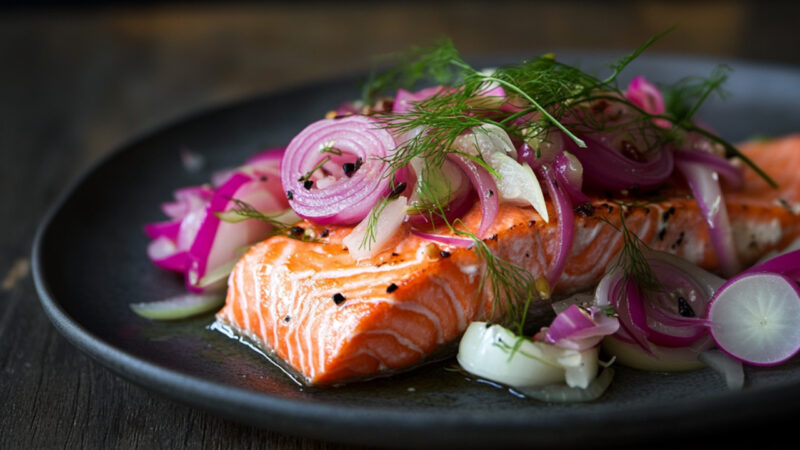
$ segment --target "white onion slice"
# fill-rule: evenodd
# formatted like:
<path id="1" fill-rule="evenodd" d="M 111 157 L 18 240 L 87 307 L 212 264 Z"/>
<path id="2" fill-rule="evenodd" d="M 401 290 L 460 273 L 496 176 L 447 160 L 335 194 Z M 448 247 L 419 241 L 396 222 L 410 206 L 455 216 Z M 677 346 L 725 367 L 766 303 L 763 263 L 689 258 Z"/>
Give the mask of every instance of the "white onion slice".
<path id="1" fill-rule="evenodd" d="M 709 350 L 699 354 L 699 360 L 704 363 L 724 377 L 727 387 L 732 390 L 740 390 L 744 385 L 744 372 L 742 362 L 719 350 Z"/>
<path id="2" fill-rule="evenodd" d="M 527 396 L 543 402 L 556 403 L 570 403 L 589 402 L 597 399 L 602 396 L 610 385 L 614 375 L 614 370 L 611 368 L 606 368 L 585 388 L 572 387 L 563 385 L 529 386 L 516 387 L 515 390 Z"/>
<path id="3" fill-rule="evenodd" d="M 525 339 L 511 358 L 510 348 L 514 347 L 518 338 L 513 332 L 499 325 L 489 325 L 485 322 L 471 322 L 460 342 L 457 358 L 460 365 L 468 372 L 479 377 L 512 386 L 538 386 L 563 383 L 565 376 L 565 369 L 558 364 L 557 359 L 560 350 L 550 345 Z"/>
<path id="4" fill-rule="evenodd" d="M 364 239 L 369 227 L 370 218 L 372 214 L 367 215 L 343 240 L 343 244 L 347 247 L 351 257 L 356 260 L 360 260 L 371 257 L 383 250 L 385 246 L 401 226 L 406 218 L 407 198 L 402 196 L 394 200 L 389 201 L 381 212 L 374 229 L 375 230 L 374 241 L 365 241 Z"/>
<path id="5" fill-rule="evenodd" d="M 520 164 L 517 160 L 517 153 L 507 133 L 499 126 L 488 124 L 473 128 L 472 133 L 458 137 L 453 145 L 462 152 L 476 156 L 480 156 L 500 176 L 497 180 L 497 187 L 501 200 L 520 205 L 531 205 L 545 221 L 549 221 L 548 212 L 541 187 L 531 167 L 526 163 Z"/>

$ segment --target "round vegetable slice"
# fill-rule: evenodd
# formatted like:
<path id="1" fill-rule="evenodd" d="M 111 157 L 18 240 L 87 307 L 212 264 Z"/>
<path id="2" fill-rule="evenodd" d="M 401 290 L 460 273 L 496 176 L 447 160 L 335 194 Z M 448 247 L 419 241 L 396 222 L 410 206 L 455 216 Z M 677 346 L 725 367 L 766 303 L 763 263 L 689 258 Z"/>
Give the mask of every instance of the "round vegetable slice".
<path id="1" fill-rule="evenodd" d="M 767 273 L 745 273 L 730 280 L 717 291 L 709 306 L 708 317 L 711 323 L 710 330 L 712 336 L 722 350 L 746 363 L 765 366 L 780 364 L 795 355 L 800 349 L 800 290 L 795 282 L 782 275 Z"/>
<path id="2" fill-rule="evenodd" d="M 135 303 L 130 305 L 131 309 L 137 314 L 146 318 L 160 320 L 177 320 L 212 311 L 221 307 L 224 302 L 224 297 L 220 295 L 209 295 L 187 294 L 174 297 L 161 301 L 141 303 Z"/>

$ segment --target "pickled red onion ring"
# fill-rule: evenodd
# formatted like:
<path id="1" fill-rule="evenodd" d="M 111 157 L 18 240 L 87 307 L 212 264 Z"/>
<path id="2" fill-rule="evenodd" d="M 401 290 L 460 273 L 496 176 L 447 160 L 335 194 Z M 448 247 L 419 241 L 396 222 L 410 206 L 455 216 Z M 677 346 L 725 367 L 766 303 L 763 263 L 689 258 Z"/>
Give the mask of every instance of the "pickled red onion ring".
<path id="1" fill-rule="evenodd" d="M 281 181 L 291 206 L 298 215 L 321 224 L 354 224 L 364 219 L 378 200 L 389 192 L 391 179 L 384 174 L 387 164 L 382 160 L 395 149 L 396 144 L 390 133 L 375 120 L 365 116 L 349 116 L 341 119 L 322 119 L 308 126 L 293 138 L 286 150 L 281 165 Z M 337 160 L 344 158 L 361 159 L 362 165 L 348 176 L 337 178 L 321 188 L 314 184 L 308 187 L 307 182 L 309 173 L 331 155 L 323 152 L 327 148 L 343 153 Z M 402 177 L 402 173 L 395 172 L 395 177 Z"/>

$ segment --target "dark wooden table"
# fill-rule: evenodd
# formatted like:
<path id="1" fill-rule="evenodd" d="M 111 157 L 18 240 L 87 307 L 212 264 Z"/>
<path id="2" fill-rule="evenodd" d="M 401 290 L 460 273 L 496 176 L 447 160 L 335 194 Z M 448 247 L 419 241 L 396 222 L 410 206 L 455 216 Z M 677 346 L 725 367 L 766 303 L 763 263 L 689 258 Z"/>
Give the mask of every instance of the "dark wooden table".
<path id="1" fill-rule="evenodd" d="M 609 5 L 576 2 L 504 3 L 462 2 L 452 4 L 419 2 L 414 4 L 318 3 L 190 7 L 182 6 L 117 7 L 100 10 L 73 9 L 0 11 L 0 293 L 0 448 L 118 447 L 169 448 L 194 447 L 341 448 L 339 444 L 306 440 L 248 427 L 160 398 L 115 376 L 72 347 L 51 326 L 39 306 L 30 273 L 30 249 L 36 225 L 60 192 L 95 160 L 128 137 L 193 110 L 308 81 L 368 69 L 371 55 L 402 49 L 447 34 L 468 54 L 559 48 L 631 48 L 676 23 L 679 29 L 655 47 L 656 51 L 685 52 L 800 64 L 800 35 L 794 26 L 800 7 L 789 2 L 757 7 L 755 2 L 691 2 L 679 3 L 620 2 Z M 719 444 L 716 436 L 698 442 L 688 438 L 684 446 Z M 753 435 L 751 440 L 765 445 L 777 441 Z"/>

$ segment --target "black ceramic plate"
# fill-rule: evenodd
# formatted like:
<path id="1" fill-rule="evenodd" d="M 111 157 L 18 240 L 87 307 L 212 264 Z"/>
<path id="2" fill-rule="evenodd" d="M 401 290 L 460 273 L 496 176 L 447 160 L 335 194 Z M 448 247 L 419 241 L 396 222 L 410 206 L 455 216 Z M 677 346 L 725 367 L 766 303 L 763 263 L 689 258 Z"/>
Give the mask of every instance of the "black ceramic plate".
<path id="1" fill-rule="evenodd" d="M 131 142 L 96 165 L 54 206 L 38 233 L 34 250 L 35 280 L 44 308 L 57 328 L 75 345 L 118 374 L 155 392 L 241 421 L 296 435 L 355 443 L 438 446 L 446 444 L 476 447 L 503 444 L 544 444 L 613 443 L 672 433 L 689 433 L 751 422 L 755 419 L 800 412 L 800 360 L 772 369 L 747 369 L 748 388 L 740 392 L 727 392 L 721 379 L 709 369 L 685 374 L 646 373 L 619 367 L 613 385 L 600 401 L 583 405 L 549 405 L 515 397 L 502 389 L 466 380 L 459 373 L 446 370 L 453 362 L 436 364 L 387 379 L 322 390 L 299 387 L 256 352 L 205 327 L 213 321 L 211 315 L 179 323 L 156 323 L 138 317 L 128 308 L 131 303 L 163 299 L 183 291 L 181 280 L 153 266 L 146 257 L 142 224 L 161 219 L 159 206 L 176 188 L 206 182 L 210 173 L 187 173 L 180 164 L 178 150 L 185 147 L 206 156 L 208 170 L 237 165 L 249 155 L 266 146 L 284 144 L 303 127 L 343 101 L 357 96 L 356 77 L 262 97 L 197 115 Z M 800 70 L 731 62 L 735 70 L 727 86 L 732 96 L 725 102 L 713 101 L 700 114 L 725 137 L 735 141 L 758 135 L 775 135 L 800 131 L 796 105 L 800 105 Z M 673 81 L 690 74 L 708 74 L 716 64 L 703 60 L 661 56 L 640 58 L 626 73 L 643 73 L 657 81 Z M 587 68 L 601 67 L 608 55 L 561 54 Z"/>

